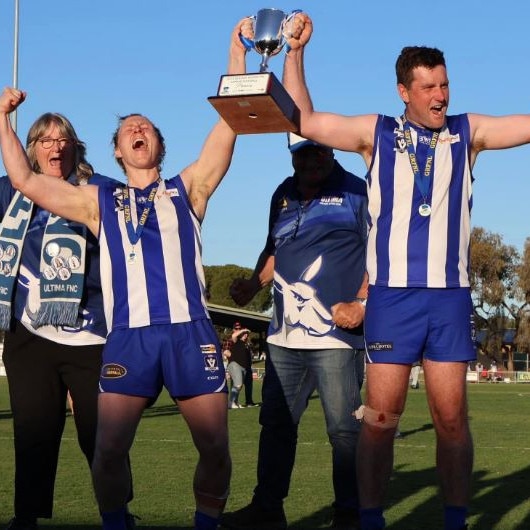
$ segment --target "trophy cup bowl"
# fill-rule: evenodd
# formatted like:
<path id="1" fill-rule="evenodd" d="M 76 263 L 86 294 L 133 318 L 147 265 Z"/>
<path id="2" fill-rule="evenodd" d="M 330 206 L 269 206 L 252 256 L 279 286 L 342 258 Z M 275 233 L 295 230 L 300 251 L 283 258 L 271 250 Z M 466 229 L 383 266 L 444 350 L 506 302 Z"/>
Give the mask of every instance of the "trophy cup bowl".
<path id="1" fill-rule="evenodd" d="M 286 42 L 283 33 L 284 25 L 289 17 L 281 10 L 269 8 L 271 9 L 260 9 L 254 19 L 254 37 L 253 42 L 255 51 L 262 56 L 262 61 L 260 65 L 260 72 L 266 72 L 268 68 L 268 58 L 280 52 Z"/>
<path id="2" fill-rule="evenodd" d="M 253 49 L 261 56 L 260 73 L 221 76 L 217 96 L 208 97 L 208 100 L 223 118 L 237 134 L 253 134 L 269 132 L 293 132 L 297 130 L 299 111 L 284 87 L 274 74 L 268 71 L 269 58 L 279 53 L 285 44 L 284 27 L 297 12 L 288 15 L 279 9 L 268 8 L 259 10 L 255 16 L 249 17 L 253 22 L 254 39 L 250 40 L 239 36 L 248 49 Z"/>

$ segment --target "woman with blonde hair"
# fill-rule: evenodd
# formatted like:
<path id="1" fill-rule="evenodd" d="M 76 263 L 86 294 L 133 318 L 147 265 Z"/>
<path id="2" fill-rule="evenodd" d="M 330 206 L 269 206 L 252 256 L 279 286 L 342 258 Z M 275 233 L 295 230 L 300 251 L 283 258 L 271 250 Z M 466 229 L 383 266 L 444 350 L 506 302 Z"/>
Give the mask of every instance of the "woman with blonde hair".
<path id="1" fill-rule="evenodd" d="M 74 418 L 79 445 L 90 467 L 94 455 L 97 415 L 98 385 L 102 359 L 102 351 L 107 332 L 104 316 L 99 271 L 99 248 L 97 239 L 82 225 L 51 214 L 14 189 L 7 177 L 1 177 L 0 183 L 0 328 L 6 330 L 3 356 L 9 387 L 14 429 L 15 469 L 14 517 L 8 525 L 8 530 L 33 530 L 38 528 L 36 519 L 52 517 L 54 488 L 60 445 L 65 423 L 67 394 L 71 395 L 75 408 Z M 26 150 L 32 169 L 81 186 L 89 182 L 104 185 L 113 181 L 95 173 L 86 158 L 86 148 L 68 119 L 58 113 L 45 113 L 34 122 L 27 135 Z"/>

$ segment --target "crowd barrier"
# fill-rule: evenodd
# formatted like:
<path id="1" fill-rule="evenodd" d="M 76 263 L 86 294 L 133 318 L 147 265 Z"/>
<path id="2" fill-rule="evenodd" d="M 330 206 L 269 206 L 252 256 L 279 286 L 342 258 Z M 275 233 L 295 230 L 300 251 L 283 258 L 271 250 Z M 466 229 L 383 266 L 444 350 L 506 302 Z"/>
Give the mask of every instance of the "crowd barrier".
<path id="1" fill-rule="evenodd" d="M 526 371 L 498 371 L 495 373 L 490 372 L 484 373 L 483 371 L 480 375 L 475 371 L 471 371 L 467 373 L 467 381 L 471 383 L 530 383 L 530 372 Z"/>

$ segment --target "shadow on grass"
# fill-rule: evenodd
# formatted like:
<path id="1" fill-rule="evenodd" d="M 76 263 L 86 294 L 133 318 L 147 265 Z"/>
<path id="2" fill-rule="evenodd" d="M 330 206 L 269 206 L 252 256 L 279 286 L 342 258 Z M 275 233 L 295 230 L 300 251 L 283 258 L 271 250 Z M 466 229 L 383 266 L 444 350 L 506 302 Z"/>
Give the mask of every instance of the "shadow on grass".
<path id="1" fill-rule="evenodd" d="M 401 435 L 400 438 L 405 438 L 419 432 L 423 432 L 435 429 L 432 423 L 427 423 L 422 426 L 418 428 L 412 429 L 405 431 L 400 431 Z"/>
<path id="2" fill-rule="evenodd" d="M 180 412 L 178 408 L 175 404 L 169 404 L 167 405 L 162 405 L 160 406 L 154 405 L 145 409 L 143 413 L 143 418 L 158 417 L 165 416 L 180 415 Z"/>
<path id="3" fill-rule="evenodd" d="M 504 515 L 528 499 L 528 477 L 530 473 L 530 465 L 509 475 L 497 478 L 488 478 L 484 472 L 475 473 L 473 477 L 473 483 L 474 499 L 471 505 L 472 514 L 479 514 L 477 525 L 473 528 L 482 529 L 491 528 L 498 523 Z M 530 526 L 530 513 L 526 513 L 525 517 L 509 530 L 527 530 Z"/>
<path id="4" fill-rule="evenodd" d="M 300 520 L 289 525 L 289 529 L 298 530 L 319 530 L 323 528 L 328 528 L 330 524 L 332 517 L 332 507 L 327 507 L 321 509 L 309 516 Z"/>
<path id="5" fill-rule="evenodd" d="M 480 471 L 473 474 L 473 489 L 474 497 L 472 501 L 469 514 L 475 523 L 470 526 L 470 530 L 528 530 L 530 526 L 530 513 L 526 513 L 523 519 L 506 526 L 501 526 L 501 521 L 506 514 L 527 502 L 528 498 L 527 480 L 530 473 L 530 466 L 511 474 L 497 478 L 488 478 L 485 472 Z M 394 471 L 388 491 L 388 507 L 402 503 L 408 498 L 436 484 L 437 477 L 435 468 L 410 472 L 398 467 Z M 441 530 L 443 526 L 443 511 L 441 497 L 435 493 L 423 502 L 417 505 L 408 513 L 402 515 L 398 521 L 388 525 L 387 530 L 416 530 L 420 528 L 429 528 L 429 530 Z M 318 530 L 329 527 L 332 515 L 331 507 L 320 510 L 298 521 L 290 521 L 289 530 Z"/>
<path id="6" fill-rule="evenodd" d="M 525 508 L 528 498 L 528 478 L 530 474 L 530 465 L 506 475 L 498 476 L 479 469 L 473 473 L 472 484 L 473 498 L 470 505 L 470 518 L 473 522 L 469 530 L 528 530 L 530 526 L 530 511 Z M 417 471 L 411 471 L 407 465 L 395 467 L 388 490 L 386 507 L 409 505 L 411 509 L 406 513 L 402 512 L 388 524 L 387 530 L 415 530 L 422 528 L 432 530 L 441 530 L 443 526 L 442 502 L 440 495 L 432 487 L 437 485 L 437 474 L 434 466 Z M 289 530 L 319 530 L 329 527 L 332 515 L 331 507 L 321 508 L 298 520 L 290 518 Z M 102 530 L 99 525 L 54 524 L 41 519 L 40 524 L 41 530 Z M 159 525 L 149 525 L 147 517 L 137 523 L 138 530 L 146 529 L 155 530 L 192 530 L 192 526 Z M 151 408 L 153 415 L 161 415 L 178 414 L 177 407 L 170 405 Z M 404 436 L 409 436 L 415 432 L 431 430 L 433 425 L 427 423 L 422 426 L 405 432 Z M 501 522 L 506 514 L 516 512 L 520 514 L 519 519 Z M 410 502 L 410 498 L 422 498 L 418 503 Z M 7 521 L 2 524 L 0 518 L 0 528 L 4 528 Z M 315 489 L 314 494 L 317 499 L 319 491 Z"/>
<path id="7" fill-rule="evenodd" d="M 509 475 L 497 478 L 488 478 L 486 472 L 478 471 L 473 474 L 473 487 L 474 497 L 471 503 L 470 514 L 474 521 L 469 530 L 490 530 L 494 528 L 501 530 L 528 530 L 530 526 L 530 512 L 524 518 L 505 528 L 500 526 L 503 516 L 528 501 L 527 480 L 530 473 L 530 466 L 527 467 Z M 430 488 L 436 483 L 436 471 L 434 467 L 418 471 L 406 471 L 404 466 L 395 468 L 390 485 L 387 506 L 391 506 L 403 503 L 409 497 L 417 495 L 423 490 Z M 402 515 L 398 521 L 388 525 L 387 530 L 416 530 L 420 528 L 429 528 L 429 530 L 439 530 L 443 528 L 442 502 L 438 494 L 432 494 L 423 502 L 417 505 L 408 513 Z M 302 519 L 290 521 L 289 530 L 318 530 L 329 527 L 332 515 L 332 507 L 325 507 Z M 44 530 L 101 530 L 100 525 L 74 525 L 70 524 L 58 525 L 48 525 L 43 522 L 40 526 Z M 189 526 L 152 526 L 146 521 L 138 521 L 137 526 L 138 530 L 146 529 L 153 530 L 194 530 Z"/>

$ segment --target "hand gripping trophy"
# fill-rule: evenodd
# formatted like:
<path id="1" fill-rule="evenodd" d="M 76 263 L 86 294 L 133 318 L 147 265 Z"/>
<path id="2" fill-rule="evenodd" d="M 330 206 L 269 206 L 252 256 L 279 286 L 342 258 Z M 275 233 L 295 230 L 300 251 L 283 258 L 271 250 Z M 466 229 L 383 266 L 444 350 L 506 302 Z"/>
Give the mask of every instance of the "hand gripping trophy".
<path id="1" fill-rule="evenodd" d="M 279 9 L 268 8 L 259 10 L 257 14 L 248 18 L 252 21 L 253 38 L 239 36 L 247 49 L 254 49 L 261 57 L 259 73 L 221 76 L 217 95 L 207 98 L 210 102 L 237 134 L 251 134 L 255 133 L 296 131 L 298 111 L 295 104 L 274 73 L 268 71 L 268 62 L 271 57 L 278 54 L 285 45 L 291 23 L 298 10 L 288 15 Z"/>

